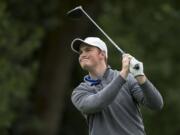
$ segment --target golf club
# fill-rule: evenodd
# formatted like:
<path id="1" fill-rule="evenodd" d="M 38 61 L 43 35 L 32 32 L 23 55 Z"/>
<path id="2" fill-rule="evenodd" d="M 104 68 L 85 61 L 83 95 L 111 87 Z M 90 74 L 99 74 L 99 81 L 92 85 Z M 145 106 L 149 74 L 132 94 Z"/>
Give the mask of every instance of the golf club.
<path id="1" fill-rule="evenodd" d="M 83 17 L 83 13 L 98 29 L 104 34 L 104 35 L 112 44 L 122 55 L 126 53 L 111 39 L 99 26 L 85 11 L 82 7 L 83 6 L 79 6 L 67 12 L 67 15 L 71 18 L 72 18 L 76 19 L 81 17 L 82 15 Z M 135 65 L 134 69 L 138 69 L 137 70 L 139 69 L 139 65 Z"/>
<path id="2" fill-rule="evenodd" d="M 82 7 L 83 6 L 79 6 L 73 9 L 68 12 L 67 13 L 68 16 L 72 18 L 78 18 L 82 16 L 83 14 L 97 27 L 104 35 L 116 48 L 119 52 L 120 51 L 121 54 L 124 54 L 124 51 L 120 48 L 119 47 L 106 33 L 102 30 L 90 16 L 86 13 Z"/>

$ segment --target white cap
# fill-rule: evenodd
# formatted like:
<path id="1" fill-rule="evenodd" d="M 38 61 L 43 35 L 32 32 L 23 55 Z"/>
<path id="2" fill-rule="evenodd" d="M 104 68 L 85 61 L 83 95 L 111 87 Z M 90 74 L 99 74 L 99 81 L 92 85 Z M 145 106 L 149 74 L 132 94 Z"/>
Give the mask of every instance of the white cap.
<path id="1" fill-rule="evenodd" d="M 83 40 L 79 38 L 74 39 L 71 44 L 71 47 L 74 52 L 79 53 L 79 49 L 81 48 L 79 48 L 82 43 L 92 46 L 98 47 L 99 49 L 105 52 L 107 58 L 108 56 L 108 52 L 106 44 L 99 38 L 97 37 L 88 37 Z"/>

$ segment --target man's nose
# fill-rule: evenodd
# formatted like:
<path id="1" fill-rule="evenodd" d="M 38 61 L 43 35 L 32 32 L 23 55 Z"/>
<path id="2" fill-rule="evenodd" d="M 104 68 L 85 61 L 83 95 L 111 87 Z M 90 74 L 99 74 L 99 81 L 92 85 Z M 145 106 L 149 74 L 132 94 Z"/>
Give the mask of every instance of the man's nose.
<path id="1" fill-rule="evenodd" d="M 86 57 L 87 53 L 86 55 L 86 52 L 82 52 L 80 55 L 80 57 Z"/>

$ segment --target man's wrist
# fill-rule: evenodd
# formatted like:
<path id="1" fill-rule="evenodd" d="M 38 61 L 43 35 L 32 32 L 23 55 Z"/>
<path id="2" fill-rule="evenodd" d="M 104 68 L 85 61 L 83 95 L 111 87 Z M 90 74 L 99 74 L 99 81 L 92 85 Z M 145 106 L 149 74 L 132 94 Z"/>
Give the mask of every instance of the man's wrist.
<path id="1" fill-rule="evenodd" d="M 140 85 L 145 83 L 147 79 L 145 75 L 141 75 L 134 78 L 136 78 L 136 79 Z"/>
<path id="2" fill-rule="evenodd" d="M 121 70 L 120 73 L 121 76 L 126 80 L 127 77 L 129 72 L 128 70 Z"/>

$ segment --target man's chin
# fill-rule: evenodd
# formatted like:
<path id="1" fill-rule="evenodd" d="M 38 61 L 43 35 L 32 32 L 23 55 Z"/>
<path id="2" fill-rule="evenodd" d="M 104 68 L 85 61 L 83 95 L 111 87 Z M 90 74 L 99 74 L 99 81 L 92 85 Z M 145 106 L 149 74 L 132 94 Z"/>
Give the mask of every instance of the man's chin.
<path id="1" fill-rule="evenodd" d="M 81 65 L 81 67 L 83 70 L 87 70 L 87 72 L 90 68 L 90 66 L 85 64 L 83 65 Z"/>

